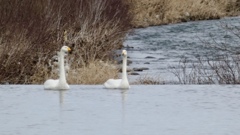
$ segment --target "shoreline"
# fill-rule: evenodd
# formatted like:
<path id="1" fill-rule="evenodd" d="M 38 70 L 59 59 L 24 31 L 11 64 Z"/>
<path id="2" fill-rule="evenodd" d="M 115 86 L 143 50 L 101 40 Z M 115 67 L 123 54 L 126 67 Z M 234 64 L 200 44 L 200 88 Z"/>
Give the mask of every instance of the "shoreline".
<path id="1" fill-rule="evenodd" d="M 155 26 L 173 24 L 184 22 L 203 20 L 211 20 L 220 19 L 224 17 L 232 17 L 240 15 L 240 5 L 238 1 L 218 0 L 220 1 L 208 0 L 209 1 L 201 0 L 186 0 L 182 1 L 174 0 L 154 0 L 150 1 L 144 0 L 127 0 L 127 2 L 130 8 L 130 15 L 131 13 L 133 18 L 132 22 L 133 28 L 142 28 L 150 26 Z"/>
<path id="2" fill-rule="evenodd" d="M 67 45 L 74 50 L 69 58 L 72 76 L 69 77 L 70 83 L 79 84 L 99 84 L 104 82 L 109 78 L 116 78 L 118 69 L 113 69 L 110 65 L 114 65 L 114 59 L 116 51 L 124 47 L 124 42 L 127 35 L 128 37 L 135 28 L 142 28 L 165 25 L 169 25 L 186 22 L 201 20 L 206 20 L 219 19 L 225 17 L 236 16 L 240 14 L 240 7 L 239 0 L 232 1 L 226 0 L 185 0 L 181 1 L 177 0 L 123 0 L 104 1 L 100 2 L 79 0 L 67 1 L 45 1 L 40 4 L 37 0 L 29 3 L 29 0 L 17 1 L 2 0 L 0 3 L 0 13 L 1 17 L 0 22 L 2 25 L 0 33 L 0 46 L 4 49 L 0 49 L 0 61 L 2 65 L 0 68 L 0 82 L 8 82 L 11 84 L 38 84 L 42 83 L 49 78 L 57 78 L 57 67 L 54 67 L 54 57 L 59 49 L 63 45 Z M 83 76 L 86 78 L 79 78 L 75 76 Z M 131 47 L 135 47 L 131 43 Z"/>

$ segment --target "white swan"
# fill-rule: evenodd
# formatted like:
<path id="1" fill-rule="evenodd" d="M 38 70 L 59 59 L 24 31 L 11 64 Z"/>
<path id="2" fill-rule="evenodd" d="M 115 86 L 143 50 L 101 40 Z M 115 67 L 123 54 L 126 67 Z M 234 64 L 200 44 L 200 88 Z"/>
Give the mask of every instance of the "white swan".
<path id="1" fill-rule="evenodd" d="M 46 80 L 44 84 L 44 89 L 50 89 L 54 90 L 58 89 L 60 90 L 69 89 L 69 86 L 67 82 L 66 81 L 65 71 L 64 64 L 64 57 L 65 53 L 71 51 L 71 49 L 67 46 L 63 46 L 60 51 L 59 54 L 59 79 L 55 80 L 51 79 Z"/>
<path id="2" fill-rule="evenodd" d="M 122 52 L 123 59 L 122 66 L 122 79 L 111 79 L 107 80 L 104 84 L 105 88 L 113 89 L 116 88 L 125 89 L 129 89 L 130 87 L 127 76 L 127 52 L 128 51 L 124 50 Z"/>

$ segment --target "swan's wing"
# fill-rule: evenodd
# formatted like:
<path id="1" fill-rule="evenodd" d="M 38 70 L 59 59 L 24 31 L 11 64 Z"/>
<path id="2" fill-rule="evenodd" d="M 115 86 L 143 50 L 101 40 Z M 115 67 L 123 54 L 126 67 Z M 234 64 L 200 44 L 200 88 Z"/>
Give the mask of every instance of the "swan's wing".
<path id="1" fill-rule="evenodd" d="M 111 79 L 107 80 L 104 84 L 105 88 L 114 89 L 115 88 L 119 88 L 119 87 L 121 83 L 122 79 Z"/>
<path id="2" fill-rule="evenodd" d="M 45 81 L 44 85 L 44 89 L 56 89 L 58 84 L 59 80 L 47 79 L 49 80 Z"/>

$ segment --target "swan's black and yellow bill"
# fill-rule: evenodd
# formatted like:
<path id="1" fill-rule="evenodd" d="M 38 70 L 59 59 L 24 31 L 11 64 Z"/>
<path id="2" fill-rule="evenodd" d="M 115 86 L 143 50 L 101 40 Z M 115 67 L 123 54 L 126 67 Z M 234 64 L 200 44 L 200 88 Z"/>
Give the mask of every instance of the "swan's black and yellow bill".
<path id="1" fill-rule="evenodd" d="M 68 52 L 71 52 L 71 48 L 68 47 L 67 50 L 68 48 Z"/>
<path id="2" fill-rule="evenodd" d="M 73 53 L 72 52 L 72 50 L 69 46 L 67 49 L 69 54 Z"/>

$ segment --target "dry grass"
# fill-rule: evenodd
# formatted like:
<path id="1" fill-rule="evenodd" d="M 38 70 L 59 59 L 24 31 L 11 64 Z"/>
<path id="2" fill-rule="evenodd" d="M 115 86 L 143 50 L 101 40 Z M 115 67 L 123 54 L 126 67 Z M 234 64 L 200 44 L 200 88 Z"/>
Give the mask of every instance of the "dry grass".
<path id="1" fill-rule="evenodd" d="M 68 45 L 73 49 L 73 53 L 69 57 L 73 62 L 70 69 L 74 70 L 82 69 L 85 67 L 89 67 L 92 61 L 105 60 L 111 59 L 113 51 L 121 47 L 126 34 L 131 29 L 131 19 L 128 13 L 128 6 L 121 0 L 103 0 L 100 2 L 97 0 L 73 0 L 69 1 L 49 0 L 40 0 L 36 1 L 28 0 L 0 0 L 0 46 L 1 50 L 0 59 L 0 80 L 2 83 L 7 82 L 11 84 L 20 84 L 43 83 L 46 78 L 55 76 L 52 74 L 53 70 L 50 59 L 57 53 L 64 44 Z M 67 30 L 67 35 L 68 41 L 64 43 L 63 36 L 64 30 Z"/>
<path id="2" fill-rule="evenodd" d="M 110 78 L 118 78 L 119 70 L 119 69 L 114 66 L 115 65 L 110 62 L 96 61 L 89 62 L 89 63 L 84 65 L 81 67 L 73 69 L 71 67 L 72 64 L 74 64 L 73 61 L 69 61 L 68 65 L 70 66 L 68 70 L 66 70 L 66 77 L 69 84 L 103 84 L 104 82 Z M 39 84 L 39 82 L 42 82 L 49 78 L 56 79 L 60 78 L 59 77 L 59 69 L 58 64 L 52 64 L 52 66 L 47 68 L 45 65 L 45 67 L 39 66 L 39 68 L 37 71 L 34 75 L 30 77 L 30 81 L 35 84 Z M 67 59 L 72 56 L 67 56 L 66 60 Z M 51 70 L 47 69 L 50 68 Z"/>
<path id="3" fill-rule="evenodd" d="M 150 0 L 152 1 L 144 0 L 129 0 L 129 2 L 131 6 L 131 12 L 134 14 L 133 25 L 137 27 L 143 27 L 151 25 L 167 24 L 188 21 L 193 20 L 201 20 L 221 18 L 221 17 L 226 16 L 239 14 L 240 9 L 239 7 L 240 1 L 238 0 Z"/>
<path id="4" fill-rule="evenodd" d="M 7 82 L 11 84 L 20 84 L 43 83 L 46 78 L 58 76 L 53 74 L 53 69 L 50 61 L 63 44 L 69 45 L 74 51 L 69 57 L 72 62 L 70 68 L 84 78 L 88 78 L 87 75 L 79 73 L 89 73 L 89 76 L 96 76 L 95 82 L 79 80 L 75 82 L 70 80 L 71 83 L 79 83 L 94 84 L 101 83 L 111 76 L 115 76 L 115 71 L 110 71 L 111 75 L 103 74 L 107 76 L 103 78 L 101 73 L 107 72 L 103 68 L 99 67 L 98 61 L 102 60 L 106 61 L 112 58 L 114 50 L 121 48 L 126 34 L 132 28 L 132 24 L 136 27 L 179 22 L 181 21 L 218 18 L 227 15 L 236 13 L 239 9 L 239 0 L 187 0 L 183 1 L 175 0 L 153 0 L 149 1 L 145 0 L 103 0 L 100 2 L 97 0 L 73 0 L 69 1 L 51 0 L 40 0 L 36 1 L 30 0 L 0 0 L 0 45 L 0 83 Z M 68 41 L 64 42 L 63 37 L 64 30 L 67 30 L 67 35 Z M 92 67 L 98 67 L 103 72 L 98 72 Z M 91 62 L 96 62 L 93 66 Z M 102 78 L 102 80 L 97 79 Z"/>
<path id="5" fill-rule="evenodd" d="M 0 68 L 0 77 L 1 83 L 8 82 L 23 83 L 27 84 L 30 83 L 30 78 L 34 73 L 36 67 L 34 66 L 38 63 L 37 59 L 41 56 L 41 52 L 37 52 L 36 50 L 38 50 L 33 46 L 29 46 L 30 41 L 24 37 L 26 36 L 24 35 L 15 35 L 13 39 L 8 42 L 3 42 L 1 45 L 2 50 L 0 56 L 1 65 Z M 30 52 L 33 51 L 34 53 Z M 41 58 L 44 59 L 44 57 Z"/>
<path id="6" fill-rule="evenodd" d="M 163 23 L 163 20 L 165 16 L 166 11 L 170 10 L 169 9 L 168 0 L 149 0 L 151 1 L 145 0 L 129 0 L 130 8 L 131 6 L 130 11 L 133 15 L 133 20 L 132 22 L 134 27 L 145 27 L 151 25 L 155 25 Z"/>
<path id="7" fill-rule="evenodd" d="M 81 68 L 70 70 L 70 72 L 68 74 L 68 82 L 71 84 L 102 84 L 107 80 L 110 78 L 117 78 L 118 76 L 118 69 L 109 62 L 95 61 L 93 61 Z"/>

